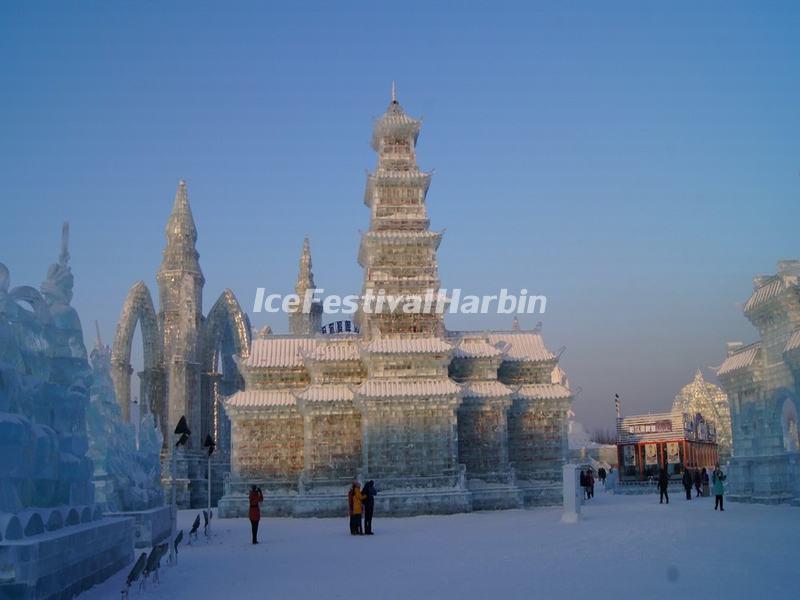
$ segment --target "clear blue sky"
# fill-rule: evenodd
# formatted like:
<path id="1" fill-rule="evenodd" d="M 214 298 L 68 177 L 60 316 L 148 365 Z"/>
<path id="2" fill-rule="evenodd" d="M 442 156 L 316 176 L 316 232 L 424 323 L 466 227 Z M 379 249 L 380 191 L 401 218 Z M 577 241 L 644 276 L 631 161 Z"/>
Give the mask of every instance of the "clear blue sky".
<path id="1" fill-rule="evenodd" d="M 339 292 L 359 291 L 362 272 L 355 261 L 360 229 L 366 229 L 369 214 L 362 203 L 364 172 L 376 162 L 368 145 L 372 119 L 385 110 L 392 80 L 398 80 L 399 100 L 411 114 L 425 117 L 418 153 L 422 167 L 436 170 L 428 201 L 433 228 L 448 228 L 439 255 L 443 284 L 482 292 L 523 287 L 549 297 L 543 332 L 551 348 L 568 347 L 562 359 L 574 386 L 583 388 L 574 407 L 588 428 L 613 425 L 613 393 L 620 393 L 626 413 L 664 409 L 697 367 L 721 364 L 727 339 L 752 340 L 756 334 L 739 312 L 755 273 L 773 272 L 777 259 L 800 256 L 797 234 L 800 212 L 800 5 L 796 2 L 547 3 L 315 2 L 6 2 L 0 3 L 0 259 L 12 269 L 12 285 L 39 284 L 58 251 L 61 220 L 70 219 L 76 305 L 90 340 L 94 318 L 110 339 L 125 293 L 140 278 L 153 289 L 164 241 L 163 232 L 178 179 L 188 180 L 206 286 L 206 310 L 224 288 L 231 287 L 249 311 L 257 285 L 284 292 L 293 285 L 303 234 L 311 235 L 317 285 Z M 508 318 L 493 315 L 452 319 L 450 328 L 509 328 Z M 274 328 L 285 329 L 285 320 L 272 317 Z"/>

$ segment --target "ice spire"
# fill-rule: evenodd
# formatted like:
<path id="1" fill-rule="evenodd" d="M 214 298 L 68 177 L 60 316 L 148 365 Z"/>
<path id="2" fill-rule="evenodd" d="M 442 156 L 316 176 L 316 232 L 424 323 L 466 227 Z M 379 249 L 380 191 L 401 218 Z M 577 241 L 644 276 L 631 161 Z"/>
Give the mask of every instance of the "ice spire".
<path id="1" fill-rule="evenodd" d="M 392 81 L 391 92 L 391 99 L 392 103 L 397 103 L 396 85 L 395 81 Z"/>
<path id="2" fill-rule="evenodd" d="M 301 295 L 308 289 L 315 289 L 315 285 L 313 277 L 312 264 L 309 239 L 306 235 L 304 239 L 301 256 L 299 263 L 299 270 L 295 289 L 297 293 Z"/>
<path id="3" fill-rule="evenodd" d="M 59 264 L 63 267 L 67 267 L 70 257 L 68 249 L 69 239 L 69 221 L 64 221 L 62 226 L 62 230 L 61 249 L 59 257 Z"/>
<path id="4" fill-rule="evenodd" d="M 180 180 L 174 200 L 172 211 L 167 222 L 166 231 L 167 244 L 163 254 L 163 259 L 160 271 L 177 270 L 190 271 L 200 273 L 199 258 L 195 245 L 197 238 L 197 233 L 188 197 L 187 187 L 185 180 Z"/>
<path id="5" fill-rule="evenodd" d="M 197 233 L 191 209 L 189 204 L 187 188 L 185 180 L 181 179 L 179 182 L 175 197 L 171 214 L 168 221 L 166 234 L 168 239 L 172 236 L 183 235 L 190 237 L 194 243 L 197 238 Z"/>
<path id="6" fill-rule="evenodd" d="M 309 238 L 305 236 L 303 244 L 295 290 L 300 299 L 300 307 L 289 314 L 290 329 L 293 334 L 300 335 L 312 334 L 320 331 L 322 307 L 318 299 L 313 299 L 313 293 L 316 288 L 313 276 Z"/>

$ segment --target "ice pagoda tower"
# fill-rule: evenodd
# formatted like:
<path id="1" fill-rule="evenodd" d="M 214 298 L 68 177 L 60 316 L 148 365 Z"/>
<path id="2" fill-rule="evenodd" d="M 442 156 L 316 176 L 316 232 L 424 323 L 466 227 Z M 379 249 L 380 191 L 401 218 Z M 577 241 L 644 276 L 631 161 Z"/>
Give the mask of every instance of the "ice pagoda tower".
<path id="1" fill-rule="evenodd" d="M 392 99 L 386 111 L 375 123 L 371 145 L 379 157 L 376 170 L 368 175 L 364 200 L 371 213 L 369 229 L 362 236 L 358 262 L 364 269 L 363 301 L 358 314 L 358 323 L 364 337 L 363 358 L 368 377 L 355 392 L 355 404 L 362 412 L 362 422 L 367 423 L 362 448 L 363 479 L 379 479 L 387 487 L 431 489 L 421 496 L 404 494 L 398 501 L 423 503 L 437 512 L 466 509 L 469 503 L 458 461 L 457 410 L 460 403 L 460 387 L 448 377 L 448 370 L 453 347 L 446 339 L 442 312 L 434 310 L 408 311 L 394 309 L 380 297 L 417 297 L 440 291 L 436 253 L 443 234 L 430 231 L 426 205 L 430 174 L 421 172 L 416 162 L 415 149 L 421 122 L 407 115 L 397 100 L 393 85 Z"/>
<path id="2" fill-rule="evenodd" d="M 430 230 L 426 204 L 430 174 L 420 171 L 415 157 L 420 121 L 406 114 L 393 91 L 389 107 L 375 123 L 371 143 L 378 156 L 377 167 L 367 178 L 364 201 L 370 212 L 369 229 L 362 234 L 358 260 L 363 270 L 363 286 L 354 329 L 320 328 L 313 308 L 290 316 L 290 335 L 265 334 L 253 340 L 249 355 L 237 357 L 246 388 L 225 399 L 225 410 L 231 421 L 231 473 L 218 509 L 221 517 L 246 516 L 248 509 L 247 492 L 253 483 L 268 491 L 270 500 L 263 509 L 270 515 L 331 516 L 346 512 L 345 490 L 353 479 L 374 480 L 380 492 L 376 500 L 380 513 L 402 515 L 505 508 L 561 502 L 562 465 L 567 453 L 567 412 L 573 395 L 563 378 L 553 379 L 559 358 L 546 347 L 538 329 L 483 332 L 447 331 L 442 316 L 448 302 L 440 285 L 436 254 L 443 234 Z M 299 296 L 313 287 L 310 254 L 305 244 L 296 289 Z"/>

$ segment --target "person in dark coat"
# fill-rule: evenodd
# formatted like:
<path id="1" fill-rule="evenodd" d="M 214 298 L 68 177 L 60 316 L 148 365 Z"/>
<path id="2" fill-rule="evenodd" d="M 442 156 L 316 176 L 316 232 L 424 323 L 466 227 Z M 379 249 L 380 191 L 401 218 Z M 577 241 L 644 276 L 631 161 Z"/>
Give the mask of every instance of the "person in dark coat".
<path id="1" fill-rule="evenodd" d="M 263 495 L 261 489 L 255 485 L 253 485 L 249 494 L 249 519 L 251 523 L 252 540 L 252 544 L 258 544 L 257 535 L 261 515 L 260 512 L 260 504 L 263 500 Z"/>
<path id="2" fill-rule="evenodd" d="M 659 472 L 658 479 L 658 487 L 660 494 L 660 503 L 664 503 L 664 499 L 668 505 L 669 501 L 668 490 L 669 478 L 666 469 L 661 468 Z"/>
<path id="3" fill-rule="evenodd" d="M 373 516 L 376 491 L 374 485 L 374 481 L 369 480 L 362 489 L 362 493 L 364 509 L 364 535 L 373 535 L 372 526 L 372 520 Z"/>
<path id="4" fill-rule="evenodd" d="M 706 468 L 704 466 L 701 473 L 702 487 L 702 495 L 706 498 L 709 494 L 709 475 Z"/>
<path id="5" fill-rule="evenodd" d="M 582 489 L 584 499 L 588 498 L 587 489 L 587 478 L 584 470 L 581 470 L 579 479 L 580 485 Z"/>
<path id="6" fill-rule="evenodd" d="M 594 498 L 594 486 L 595 482 L 593 473 L 592 473 L 591 469 L 587 471 L 586 478 L 586 482 L 587 498 Z"/>
<path id="7" fill-rule="evenodd" d="M 701 490 L 702 482 L 702 478 L 701 471 L 695 466 L 693 473 L 694 485 L 696 492 L 696 497 L 700 497 L 702 494 Z"/>
<path id="8" fill-rule="evenodd" d="M 691 469 L 687 467 L 684 471 L 682 478 L 682 482 L 685 489 L 686 499 L 689 500 L 692 498 L 691 493 L 692 488 L 694 479 L 692 475 Z"/>
<path id="9" fill-rule="evenodd" d="M 598 471 L 598 476 L 604 488 L 605 488 L 606 477 L 607 475 L 606 471 L 604 467 L 600 467 Z"/>

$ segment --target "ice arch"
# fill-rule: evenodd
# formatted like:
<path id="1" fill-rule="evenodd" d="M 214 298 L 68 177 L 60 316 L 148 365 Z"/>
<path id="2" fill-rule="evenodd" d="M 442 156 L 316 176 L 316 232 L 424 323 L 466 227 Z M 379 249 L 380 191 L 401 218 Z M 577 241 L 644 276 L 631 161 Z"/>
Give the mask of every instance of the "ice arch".
<path id="1" fill-rule="evenodd" d="M 219 297 L 209 312 L 202 329 L 200 345 L 202 374 L 201 386 L 203 387 L 201 413 L 202 435 L 211 434 L 222 449 L 228 449 L 227 426 L 221 410 L 221 402 L 223 397 L 231 394 L 241 387 L 240 375 L 232 357 L 239 356 L 245 358 L 250 355 L 251 329 L 249 320 L 231 290 L 226 289 Z"/>
<path id="2" fill-rule="evenodd" d="M 793 400 L 787 397 L 783 403 L 781 415 L 781 420 L 783 435 L 784 449 L 788 452 L 797 452 L 800 448 L 800 438 L 798 432 L 798 418 L 796 406 Z"/>
<path id="3" fill-rule="evenodd" d="M 162 420 L 164 407 L 163 380 L 164 378 L 161 345 L 157 318 L 150 292 L 144 282 L 138 281 L 128 292 L 118 323 L 112 350 L 112 374 L 117 400 L 120 405 L 124 420 L 130 421 L 130 383 L 132 368 L 130 363 L 132 342 L 137 323 L 141 326 L 143 348 L 144 366 L 142 388 L 141 406 L 147 408 Z"/>

